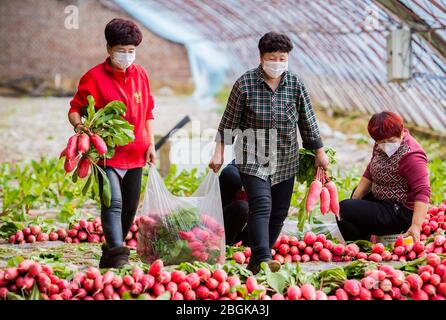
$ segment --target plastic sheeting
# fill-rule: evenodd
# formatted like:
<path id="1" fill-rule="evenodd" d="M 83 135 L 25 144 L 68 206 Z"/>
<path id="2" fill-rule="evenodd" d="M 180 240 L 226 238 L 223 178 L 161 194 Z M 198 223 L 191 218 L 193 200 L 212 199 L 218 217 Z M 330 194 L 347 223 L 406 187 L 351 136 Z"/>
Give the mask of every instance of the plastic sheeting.
<path id="1" fill-rule="evenodd" d="M 257 44 L 260 37 L 268 31 L 276 31 L 289 34 L 295 46 L 290 56 L 290 69 L 302 78 L 311 92 L 314 101 L 325 108 L 340 108 L 346 111 L 357 111 L 369 114 L 383 110 L 390 110 L 401 114 L 406 120 L 418 125 L 446 132 L 446 65 L 444 57 L 439 56 L 420 35 L 413 33 L 413 80 L 400 84 L 387 82 L 386 61 L 386 37 L 391 29 L 402 25 L 396 16 L 390 14 L 372 0 L 344 0 L 340 1 L 322 0 L 143 0 L 132 1 L 114 0 L 149 29 L 167 39 L 184 44 L 188 50 L 193 75 L 197 88 L 195 95 L 208 94 L 218 91 L 224 79 L 229 85 L 246 70 L 257 66 L 259 62 Z M 446 3 L 441 0 L 400 0 L 422 17 L 441 35 L 445 35 Z"/>

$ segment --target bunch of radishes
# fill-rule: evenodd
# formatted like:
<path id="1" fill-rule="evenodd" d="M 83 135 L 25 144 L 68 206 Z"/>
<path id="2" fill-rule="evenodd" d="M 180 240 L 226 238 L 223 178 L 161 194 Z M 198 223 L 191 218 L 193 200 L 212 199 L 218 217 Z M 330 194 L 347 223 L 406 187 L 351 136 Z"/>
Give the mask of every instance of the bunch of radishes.
<path id="1" fill-rule="evenodd" d="M 204 214 L 200 215 L 199 220 L 192 224 L 182 224 L 177 226 L 171 225 L 166 222 L 165 218 L 159 215 L 151 214 L 153 215 L 141 216 L 137 252 L 143 262 L 150 263 L 158 259 L 162 259 L 168 264 L 175 264 L 178 257 L 182 257 L 184 262 L 201 261 L 211 263 L 221 262 L 222 254 L 224 246 L 224 228 L 213 218 Z M 177 257 L 172 255 L 172 251 L 176 252 Z"/>
<path id="2" fill-rule="evenodd" d="M 330 211 L 338 217 L 340 208 L 339 205 L 338 194 L 337 189 L 333 181 L 332 181 L 327 177 L 326 173 L 322 168 L 318 167 L 316 172 L 316 176 L 310 185 L 308 194 L 306 200 L 306 210 L 308 214 L 313 210 L 317 203 L 320 198 L 320 211 L 324 215 Z"/>
<path id="3" fill-rule="evenodd" d="M 8 242 L 18 244 L 31 243 L 43 241 L 64 241 L 67 243 L 79 243 L 83 242 L 96 243 L 101 243 L 105 241 L 105 237 L 104 237 L 100 218 L 98 217 L 88 222 L 86 219 L 81 219 L 77 222 L 72 224 L 68 230 L 64 228 L 59 228 L 58 230 L 47 233 L 42 232 L 41 226 L 32 225 L 21 230 L 18 230 L 15 235 L 11 235 Z M 126 245 L 131 248 L 136 248 L 137 244 L 138 228 L 140 217 L 136 217 L 125 239 Z"/>
<path id="4" fill-rule="evenodd" d="M 7 299 L 8 292 L 29 295 L 36 285 L 44 299 L 59 300 L 67 300 L 72 298 L 72 292 L 70 288 L 70 282 L 60 278 L 53 274 L 53 269 L 47 265 L 40 265 L 39 263 L 29 260 L 24 260 L 16 267 L 11 267 L 4 270 L 0 270 L 0 299 Z"/>
<path id="5" fill-rule="evenodd" d="M 104 156 L 107 152 L 107 146 L 103 139 L 96 134 L 90 132 L 86 133 L 76 134 L 70 137 L 66 147 L 61 153 L 60 157 L 65 157 L 64 169 L 68 173 L 73 172 L 77 166 L 77 176 L 82 179 L 88 176 L 90 172 L 90 168 L 92 164 L 92 160 L 88 154 L 92 147 L 95 149 L 100 156 Z"/>

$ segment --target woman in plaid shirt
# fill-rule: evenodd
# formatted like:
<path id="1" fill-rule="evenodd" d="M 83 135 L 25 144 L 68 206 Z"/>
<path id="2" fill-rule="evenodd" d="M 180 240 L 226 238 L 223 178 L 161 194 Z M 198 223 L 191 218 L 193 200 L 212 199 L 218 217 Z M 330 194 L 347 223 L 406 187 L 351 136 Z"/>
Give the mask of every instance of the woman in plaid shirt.
<path id="1" fill-rule="evenodd" d="M 267 262 L 272 271 L 277 271 L 280 267 L 280 263 L 271 260 L 271 249 L 279 235 L 288 212 L 296 174 L 298 169 L 298 154 L 297 127 L 302 138 L 304 148 L 316 150 L 315 166 L 326 168 L 328 164 L 328 158 L 324 152 L 316 119 L 308 93 L 302 81 L 295 75 L 288 71 L 288 56 L 293 47 L 290 39 L 285 35 L 271 32 L 264 35 L 259 42 L 260 64 L 257 68 L 248 71 L 235 82 L 218 130 L 216 150 L 208 166 L 216 172 L 221 168 L 224 156 L 224 144 L 232 144 L 237 136 L 234 148 L 236 161 L 249 202 L 248 231 L 252 254 L 248 268 L 254 273 L 259 272 L 261 262 Z"/>

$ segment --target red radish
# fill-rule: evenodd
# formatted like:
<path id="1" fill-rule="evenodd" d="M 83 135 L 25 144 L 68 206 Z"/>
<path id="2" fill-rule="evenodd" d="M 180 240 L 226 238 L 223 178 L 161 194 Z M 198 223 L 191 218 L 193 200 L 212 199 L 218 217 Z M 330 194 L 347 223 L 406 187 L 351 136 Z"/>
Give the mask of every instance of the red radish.
<path id="1" fill-rule="evenodd" d="M 65 152 L 65 154 L 66 158 L 71 160 L 71 159 L 75 158 L 77 154 L 77 150 L 78 142 L 79 135 L 75 134 L 77 135 L 74 135 L 69 138 Z"/>
<path id="2" fill-rule="evenodd" d="M 403 246 L 404 244 L 404 237 L 401 235 L 397 237 L 397 239 L 394 244 L 394 248 L 399 246 Z"/>
<path id="3" fill-rule="evenodd" d="M 68 243 L 72 243 L 73 241 L 73 239 L 69 237 L 66 237 L 64 240 L 64 242 Z"/>
<path id="4" fill-rule="evenodd" d="M 289 299 L 290 300 L 299 300 L 301 297 L 301 291 L 299 287 L 294 285 L 291 285 L 287 290 L 287 296 Z"/>
<path id="5" fill-rule="evenodd" d="M 233 253 L 233 259 L 239 264 L 244 264 L 246 260 L 246 258 L 244 254 L 242 252 L 238 251 Z"/>
<path id="6" fill-rule="evenodd" d="M 371 300 L 372 298 L 372 294 L 370 290 L 366 288 L 362 287 L 361 286 L 359 296 L 360 300 Z"/>
<path id="7" fill-rule="evenodd" d="M 9 242 L 13 244 L 16 242 L 15 237 L 15 235 L 11 235 L 9 238 Z"/>
<path id="8" fill-rule="evenodd" d="M 292 257 L 292 262 L 301 262 L 301 256 L 297 254 Z"/>
<path id="9" fill-rule="evenodd" d="M 178 292 L 177 292 L 173 295 L 172 300 L 184 300 L 184 297 L 182 293 Z"/>
<path id="10" fill-rule="evenodd" d="M 87 240 L 88 236 L 86 232 L 82 231 L 80 231 L 77 233 L 77 237 L 80 241 L 84 241 Z"/>
<path id="11" fill-rule="evenodd" d="M 79 158 L 74 158 L 72 159 L 66 158 L 64 162 L 64 169 L 66 173 L 70 173 L 70 172 L 74 171 L 74 170 L 78 164 Z"/>
<path id="12" fill-rule="evenodd" d="M 395 270 L 392 275 L 390 279 L 390 280 L 394 286 L 400 286 L 404 283 L 405 279 L 404 273 L 400 270 Z"/>
<path id="13" fill-rule="evenodd" d="M 182 282 L 178 285 L 178 290 L 179 292 L 184 294 L 186 292 L 192 290 L 191 285 L 186 281 Z M 214 280 L 216 279 L 212 279 L 210 280 Z M 217 285 L 216 288 L 218 285 L 217 283 Z"/>
<path id="14" fill-rule="evenodd" d="M 90 234 L 89 236 L 88 234 L 87 241 L 90 243 L 98 243 L 100 242 L 100 238 L 99 235 L 95 234 Z"/>
<path id="15" fill-rule="evenodd" d="M 411 298 L 414 300 L 429 300 L 429 297 L 427 293 L 423 290 L 419 290 L 412 292 Z"/>
<path id="16" fill-rule="evenodd" d="M 432 285 L 436 286 L 440 284 L 441 282 L 441 278 L 438 274 L 434 274 L 430 276 L 429 281 Z"/>
<path id="17" fill-rule="evenodd" d="M 359 259 L 357 260 L 361 259 L 366 260 L 367 258 L 367 254 L 363 252 L 359 252 L 356 257 L 356 259 Z"/>
<path id="18" fill-rule="evenodd" d="M 329 192 L 330 200 L 330 210 L 337 216 L 339 216 L 340 210 L 338 195 L 338 192 L 336 186 L 333 181 L 330 181 L 325 184 L 325 186 Z"/>
<path id="19" fill-rule="evenodd" d="M 372 253 L 382 254 L 384 252 L 385 248 L 383 244 L 381 243 L 377 243 L 373 246 L 372 251 Z"/>
<path id="20" fill-rule="evenodd" d="M 361 284 L 359 281 L 352 279 L 350 280 L 345 280 L 344 283 L 343 287 L 344 289 L 349 295 L 354 296 L 358 296 L 360 292 Z"/>
<path id="21" fill-rule="evenodd" d="M 129 275 L 125 275 L 123 278 L 123 282 L 125 285 L 130 287 L 131 286 L 135 283 L 135 281 L 133 277 Z"/>
<path id="22" fill-rule="evenodd" d="M 420 290 L 423 284 L 423 282 L 419 275 L 415 274 L 411 274 L 406 277 L 406 280 L 409 284 L 412 291 L 416 291 Z"/>
<path id="23" fill-rule="evenodd" d="M 182 271 L 178 270 L 176 270 L 171 273 L 172 282 L 173 281 L 177 283 L 180 283 L 184 281 L 186 281 L 186 274 Z M 198 274 L 198 271 L 197 272 Z"/>
<path id="24" fill-rule="evenodd" d="M 298 237 L 292 236 L 290 236 L 289 239 L 289 245 L 292 246 L 297 246 L 299 241 L 297 238 Z"/>
<path id="25" fill-rule="evenodd" d="M 288 244 L 281 244 L 278 249 L 279 253 L 284 256 L 289 252 L 290 248 Z"/>
<path id="26" fill-rule="evenodd" d="M 392 288 L 392 282 L 388 279 L 384 279 L 384 280 L 380 282 L 380 288 L 385 292 L 387 292 L 391 290 Z"/>
<path id="27" fill-rule="evenodd" d="M 105 155 L 107 152 L 107 146 L 103 139 L 97 135 L 95 134 L 94 133 L 91 137 L 91 141 L 94 147 L 98 152 L 101 155 Z"/>
<path id="28" fill-rule="evenodd" d="M 413 250 L 414 251 L 418 254 L 419 253 L 423 252 L 424 250 L 424 244 L 422 242 L 418 241 L 414 243 Z"/>
<path id="29" fill-rule="evenodd" d="M 220 283 L 217 289 L 218 293 L 219 291 L 220 296 L 223 296 L 228 294 L 230 289 L 230 287 L 229 283 L 225 282 L 221 282 L 223 283 Z"/>
<path id="30" fill-rule="evenodd" d="M 151 275 L 144 275 L 140 281 L 143 287 L 144 291 L 152 288 L 155 283 L 155 278 Z"/>
<path id="31" fill-rule="evenodd" d="M 343 244 L 338 244 L 333 247 L 333 254 L 337 256 L 343 256 L 345 252 L 345 248 Z"/>
<path id="32" fill-rule="evenodd" d="M 427 271 L 423 272 L 420 274 L 420 278 L 421 278 L 423 282 L 427 282 L 430 278 L 431 275 L 427 272 L 425 272 Z"/>
<path id="33" fill-rule="evenodd" d="M 164 285 L 163 285 L 159 283 L 155 283 L 152 289 L 153 292 L 155 297 L 157 297 L 163 294 L 164 294 L 165 290 L 165 289 Z M 190 289 L 189 291 L 191 291 Z"/>
<path id="34" fill-rule="evenodd" d="M 41 287 L 43 289 L 48 289 L 50 287 L 51 283 L 51 281 L 49 277 L 44 273 L 40 273 L 37 277 L 37 282 L 40 288 Z"/>
<path id="35" fill-rule="evenodd" d="M 321 182 L 318 180 L 314 180 L 310 185 L 309 190 L 306 201 L 306 210 L 309 214 L 314 208 L 317 202 L 322 191 L 323 186 Z"/>
<path id="36" fill-rule="evenodd" d="M 77 236 L 78 232 L 79 231 L 75 229 L 71 229 L 67 231 L 67 236 L 73 238 Z"/>
<path id="37" fill-rule="evenodd" d="M 100 272 L 97 268 L 93 267 L 89 267 L 86 271 L 85 273 L 86 277 L 90 279 L 94 279 L 100 276 L 101 276 Z"/>
<path id="38" fill-rule="evenodd" d="M 398 246 L 400 247 L 396 247 L 394 250 L 394 253 L 399 256 L 400 256 L 404 255 L 405 251 L 405 248 L 402 246 Z"/>
<path id="39" fill-rule="evenodd" d="M 349 244 L 345 247 L 345 251 L 347 255 L 352 257 L 356 257 L 357 255 L 360 251 L 359 247 L 356 244 L 352 243 L 353 244 Z"/>
<path id="40" fill-rule="evenodd" d="M 322 189 L 320 195 L 320 209 L 322 214 L 327 214 L 330 209 L 330 195 L 328 190 L 326 187 L 322 187 Z"/>
<path id="41" fill-rule="evenodd" d="M 371 292 L 372 292 L 372 296 L 376 299 L 383 299 L 385 294 L 383 290 L 378 288 L 374 289 L 372 289 Z"/>
<path id="42" fill-rule="evenodd" d="M 144 275 L 144 271 L 137 267 L 134 267 L 132 270 L 132 276 L 136 282 L 139 282 L 142 278 Z"/>
<path id="43" fill-rule="evenodd" d="M 8 291 L 9 292 L 7 288 L 3 287 L 1 287 L 0 290 L 0 299 L 6 300 L 4 299 L 6 299 L 8 295 Z"/>
<path id="44" fill-rule="evenodd" d="M 290 249 L 290 255 L 295 256 L 293 255 L 298 255 L 300 252 L 298 248 L 299 247 L 293 246 L 291 246 Z"/>
<path id="45" fill-rule="evenodd" d="M 327 295 L 321 290 L 317 290 L 316 293 L 316 300 L 328 300 Z"/>
<path id="46" fill-rule="evenodd" d="M 343 289 L 340 288 L 335 291 L 335 294 L 338 300 L 348 300 L 348 296 L 347 292 Z M 359 295 L 360 288 L 359 286 L 357 295 Z"/>
<path id="47" fill-rule="evenodd" d="M 246 286 L 249 293 L 250 293 L 258 288 L 257 279 L 253 276 L 251 276 L 246 279 Z"/>
<path id="48" fill-rule="evenodd" d="M 407 258 L 410 260 L 412 260 L 416 259 L 417 255 L 415 252 L 416 251 L 411 251 L 407 254 Z"/>
<path id="49" fill-rule="evenodd" d="M 244 252 L 243 252 L 246 257 L 249 258 L 251 255 L 251 250 L 248 246 L 247 248 L 245 248 Z"/>
<path id="50" fill-rule="evenodd" d="M 26 273 L 32 265 L 37 264 L 34 261 L 30 260 L 24 260 L 18 265 L 17 270 L 20 273 Z"/>
<path id="51" fill-rule="evenodd" d="M 316 242 L 313 244 L 313 248 L 314 252 L 318 253 L 319 252 L 324 248 L 323 244 L 320 242 Z"/>
<path id="52" fill-rule="evenodd" d="M 410 285 L 406 282 L 404 282 L 400 287 L 401 294 L 405 295 L 409 294 L 411 290 L 410 289 Z"/>
<path id="53" fill-rule="evenodd" d="M 240 278 L 239 278 L 236 276 L 230 276 L 231 277 L 228 277 L 227 281 L 230 285 L 232 289 L 233 286 L 237 286 L 241 284 Z"/>
<path id="54" fill-rule="evenodd" d="M 446 297 L 446 283 L 444 282 L 440 283 L 437 287 L 437 293 L 441 295 Z"/>
<path id="55" fill-rule="evenodd" d="M 438 265 L 435 269 L 435 273 L 439 275 L 440 276 L 444 276 L 442 275 L 446 274 L 446 266 L 442 264 Z"/>
<path id="56" fill-rule="evenodd" d="M 305 233 L 303 241 L 305 242 L 305 244 L 310 246 L 314 244 L 316 241 L 316 235 L 312 232 L 309 232 Z"/>
<path id="57" fill-rule="evenodd" d="M 155 277 L 159 275 L 160 274 L 162 269 L 164 266 L 163 261 L 158 259 L 153 262 L 149 270 L 149 274 Z"/>
<path id="58" fill-rule="evenodd" d="M 227 273 L 222 269 L 218 269 L 213 272 L 213 278 L 220 282 L 225 282 L 227 279 Z"/>
<path id="59" fill-rule="evenodd" d="M 200 278 L 197 273 L 189 273 L 191 274 L 187 274 L 186 279 L 187 277 L 187 280 L 190 284 L 192 289 L 195 290 L 200 284 Z"/>
<path id="60" fill-rule="evenodd" d="M 304 250 L 306 247 L 307 246 L 305 242 L 303 241 L 299 241 L 298 243 L 298 247 L 300 250 Z"/>
<path id="61" fill-rule="evenodd" d="M 67 237 L 67 233 L 65 229 L 59 229 L 55 232 L 57 232 L 58 237 L 62 240 L 66 238 Z"/>
<path id="62" fill-rule="evenodd" d="M 83 156 L 79 162 L 78 166 L 78 170 L 77 172 L 80 179 L 84 178 L 88 176 L 90 168 L 92 162 L 88 156 Z"/>
<path id="63" fill-rule="evenodd" d="M 376 253 L 372 253 L 369 257 L 369 260 L 372 261 L 377 262 L 381 262 L 382 260 L 382 256 L 380 254 Z"/>
<path id="64" fill-rule="evenodd" d="M 324 249 L 321 250 L 319 254 L 319 257 L 322 261 L 329 262 L 332 260 L 332 254 L 329 250 L 324 248 Z"/>
<path id="65" fill-rule="evenodd" d="M 83 153 L 89 151 L 90 147 L 90 137 L 85 133 L 83 133 L 79 135 L 78 140 L 78 144 L 77 149 L 78 147 L 78 152 Z"/>
<path id="66" fill-rule="evenodd" d="M 446 237 L 442 235 L 438 235 L 436 236 L 435 236 L 434 240 L 434 244 L 437 246 L 443 246 L 446 242 Z"/>
<path id="67" fill-rule="evenodd" d="M 311 256 L 313 255 L 314 251 L 315 250 L 311 247 L 309 246 L 307 247 L 306 247 L 304 251 L 306 255 Z"/>
<path id="68" fill-rule="evenodd" d="M 196 300 L 196 293 L 192 290 L 190 290 L 184 293 L 184 299 L 187 300 Z"/>
<path id="69" fill-rule="evenodd" d="M 22 241 L 23 239 L 24 241 L 24 234 L 21 230 L 17 230 L 15 237 L 15 241 L 18 242 Z"/>
<path id="70" fill-rule="evenodd" d="M 13 281 L 14 280 L 19 276 L 19 272 L 18 272 L 17 268 L 11 267 L 13 268 L 8 268 L 5 270 L 4 279 L 7 280 Z"/>
<path id="71" fill-rule="evenodd" d="M 310 284 L 303 284 L 300 289 L 301 291 L 302 297 L 307 300 L 316 300 L 316 291 L 314 287 Z"/>
<path id="72" fill-rule="evenodd" d="M 219 283 L 216 279 L 212 278 L 210 278 L 206 283 L 205 281 L 205 285 L 211 290 L 213 290 L 217 288 Z"/>
<path id="73" fill-rule="evenodd" d="M 57 238 L 59 238 L 57 233 L 55 232 L 51 232 L 49 235 L 49 240 L 51 241 L 55 241 L 59 239 Z"/>
<path id="74" fill-rule="evenodd" d="M 36 235 L 38 235 L 42 231 L 40 226 L 34 225 L 30 227 L 31 234 Z"/>
<path id="75" fill-rule="evenodd" d="M 441 259 L 437 254 L 433 253 L 428 253 L 426 257 L 426 262 L 430 265 L 434 267 L 435 267 L 441 264 Z"/>
<path id="76" fill-rule="evenodd" d="M 38 275 L 42 272 L 42 266 L 40 264 L 36 263 L 32 263 L 29 267 L 28 275 L 31 277 L 34 277 Z"/>
<path id="77" fill-rule="evenodd" d="M 196 290 L 196 294 L 198 297 L 198 298 L 203 300 L 208 298 L 210 293 L 209 289 L 205 286 L 204 285 L 200 285 Z"/>
<path id="78" fill-rule="evenodd" d="M 371 289 L 375 287 L 376 282 L 375 278 L 371 277 L 372 276 L 368 276 L 362 279 L 361 278 L 361 283 L 363 287 L 367 289 Z"/>

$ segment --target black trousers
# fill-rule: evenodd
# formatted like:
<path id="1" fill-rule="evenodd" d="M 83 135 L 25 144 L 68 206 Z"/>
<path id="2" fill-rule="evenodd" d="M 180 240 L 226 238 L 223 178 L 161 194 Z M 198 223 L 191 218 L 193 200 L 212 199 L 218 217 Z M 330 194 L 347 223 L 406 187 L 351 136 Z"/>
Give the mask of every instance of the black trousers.
<path id="1" fill-rule="evenodd" d="M 221 194 L 224 221 L 226 244 L 229 245 L 233 245 L 241 240 L 246 245 L 248 240 L 247 231 L 247 222 L 249 209 L 247 201 L 239 200 L 234 200 L 236 194 L 242 189 L 242 184 L 239 171 L 235 164 L 232 162 L 225 167 L 220 174 L 219 179 Z"/>
<path id="2" fill-rule="evenodd" d="M 398 203 L 387 201 L 378 200 L 374 198 L 372 193 L 370 193 L 362 199 L 358 200 L 351 199 L 347 199 L 340 202 L 340 220 L 337 220 L 338 227 L 345 241 L 353 241 L 363 239 L 368 241 L 373 234 L 378 236 L 402 233 L 407 231 L 411 224 L 413 211 Z"/>
<path id="3" fill-rule="evenodd" d="M 128 233 L 133 222 L 138 207 L 141 187 L 142 168 L 128 169 L 126 173 L 122 179 L 114 169 L 106 166 L 105 171 L 110 182 L 111 190 L 111 206 L 108 208 L 103 204 L 101 192 L 101 219 L 104 235 L 107 243 L 111 248 L 123 246 L 124 240 Z M 102 176 L 99 174 L 99 189 L 102 190 Z"/>
<path id="4" fill-rule="evenodd" d="M 271 249 L 278 237 L 282 229 L 285 218 L 287 217 L 294 185 L 294 177 L 272 186 L 270 179 L 266 180 L 248 174 L 240 173 L 241 178 L 243 185 L 248 197 L 249 206 L 248 227 L 249 242 L 252 251 L 251 264 L 257 264 L 267 261 L 271 259 Z"/>

